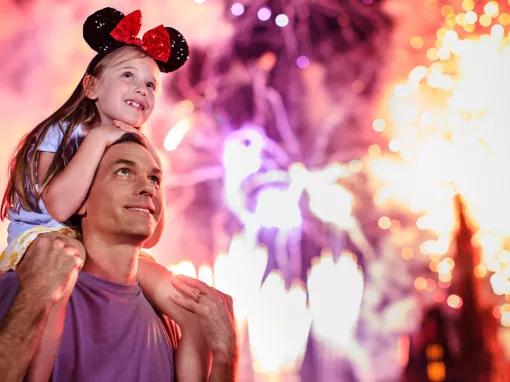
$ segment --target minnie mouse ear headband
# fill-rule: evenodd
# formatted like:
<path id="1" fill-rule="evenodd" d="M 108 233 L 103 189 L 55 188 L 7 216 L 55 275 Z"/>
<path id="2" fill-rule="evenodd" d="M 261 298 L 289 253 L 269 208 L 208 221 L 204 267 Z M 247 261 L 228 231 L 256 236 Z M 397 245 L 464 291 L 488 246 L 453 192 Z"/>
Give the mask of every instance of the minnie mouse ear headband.
<path id="1" fill-rule="evenodd" d="M 137 36 L 141 27 L 141 10 L 136 10 L 126 16 L 121 12 L 113 8 L 108 7 L 97 11 L 88 17 L 83 26 L 83 36 L 88 45 L 102 57 L 116 49 L 128 45 L 138 47 L 156 62 L 161 72 L 171 72 L 181 67 L 187 60 L 189 53 L 188 45 L 181 33 L 172 28 L 161 25 L 146 32 L 140 40 Z"/>

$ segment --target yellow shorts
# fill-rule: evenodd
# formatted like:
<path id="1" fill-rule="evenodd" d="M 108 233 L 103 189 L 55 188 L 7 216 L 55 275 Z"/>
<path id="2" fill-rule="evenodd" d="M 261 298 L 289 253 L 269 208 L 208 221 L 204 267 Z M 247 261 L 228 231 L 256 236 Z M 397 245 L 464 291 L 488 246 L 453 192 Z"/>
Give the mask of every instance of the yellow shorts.
<path id="1" fill-rule="evenodd" d="M 14 240 L 10 242 L 5 250 L 0 255 L 0 272 L 11 270 L 15 270 L 29 246 L 39 235 L 52 232 L 58 232 L 74 238 L 80 238 L 80 234 L 76 231 L 68 227 L 55 227 L 35 226 L 22 233 Z"/>

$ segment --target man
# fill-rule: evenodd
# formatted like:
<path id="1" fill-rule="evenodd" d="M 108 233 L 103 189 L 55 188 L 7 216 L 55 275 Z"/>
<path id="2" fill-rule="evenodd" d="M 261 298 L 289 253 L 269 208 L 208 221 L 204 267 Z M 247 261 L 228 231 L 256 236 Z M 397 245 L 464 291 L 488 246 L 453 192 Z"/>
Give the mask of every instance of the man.
<path id="1" fill-rule="evenodd" d="M 82 236 L 87 255 L 79 252 L 73 245 L 73 240 L 61 234 L 53 234 L 39 241 L 37 249 L 26 254 L 16 273 L 10 272 L 0 277 L 0 374 L 3 380 L 14 381 L 46 374 L 29 368 L 36 348 L 41 341 L 55 344 L 55 354 L 43 354 L 52 368 L 52 380 L 137 381 L 171 381 L 174 375 L 173 352 L 170 339 L 163 323 L 143 295 L 136 281 L 138 256 L 143 242 L 152 235 L 162 210 L 162 190 L 156 185 L 161 172 L 158 158 L 138 140 L 115 143 L 104 153 L 86 202 L 80 209 Z M 221 293 L 197 280 L 177 276 L 173 283 L 178 292 L 171 297 L 175 303 L 198 316 L 202 333 L 212 355 L 212 364 L 209 381 L 234 381 L 235 352 L 235 333 L 230 301 Z M 62 333 L 43 335 L 43 329 L 48 322 L 61 322 Z M 57 304 L 67 304 L 67 310 L 53 308 Z M 61 342 L 47 336 L 61 337 Z"/>

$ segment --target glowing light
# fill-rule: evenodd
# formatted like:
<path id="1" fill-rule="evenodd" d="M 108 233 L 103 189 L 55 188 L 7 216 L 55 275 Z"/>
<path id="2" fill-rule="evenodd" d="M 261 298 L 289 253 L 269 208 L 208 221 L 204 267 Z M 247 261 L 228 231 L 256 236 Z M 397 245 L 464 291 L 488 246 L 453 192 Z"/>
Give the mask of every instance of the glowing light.
<path id="1" fill-rule="evenodd" d="M 372 127 L 376 132 L 380 132 L 384 131 L 385 127 L 385 123 L 383 119 L 377 118 L 379 119 L 375 119 L 372 123 Z"/>
<path id="2" fill-rule="evenodd" d="M 214 272 L 214 284 L 216 288 L 232 296 L 234 303 L 234 309 L 237 323 L 241 326 L 247 315 L 254 309 L 255 302 L 258 297 L 259 290 L 264 272 L 267 264 L 267 249 L 256 244 L 255 239 L 245 232 L 233 237 L 230 243 L 228 254 L 218 254 L 213 268 Z"/>
<path id="3" fill-rule="evenodd" d="M 211 267 L 210 267 L 206 265 L 202 265 L 199 267 L 198 274 L 198 279 L 202 281 L 211 286 L 213 286 L 214 283 L 213 278 L 213 273 Z"/>
<path id="4" fill-rule="evenodd" d="M 479 278 L 482 278 L 486 276 L 488 271 L 487 266 L 486 266 L 483 264 L 479 264 L 475 267 L 474 272 L 475 276 Z"/>
<path id="5" fill-rule="evenodd" d="M 495 273 L 489 278 L 493 289 L 499 295 L 510 293 L 510 259 L 505 250 L 510 234 L 504 219 L 510 212 L 505 201 L 509 183 L 500 184 L 501 177 L 489 176 L 504 163 L 508 163 L 508 151 L 500 144 L 504 141 L 507 109 L 501 99 L 509 85 L 505 63 L 509 63 L 510 47 L 503 24 L 503 14 L 499 15 L 500 24 L 493 24 L 493 19 L 499 12 L 490 9 L 496 5 L 494 1 L 484 10 L 492 16 L 482 14 L 477 21 L 482 25 L 492 25 L 491 33 L 471 38 L 461 38 L 457 32 L 443 28 L 437 29 L 435 47 L 428 50 L 428 58 L 434 62 L 427 67 L 416 67 L 408 73 L 407 82 L 397 81 L 389 92 L 384 123 L 391 127 L 387 139 L 398 139 L 401 159 L 386 153 L 367 155 L 365 166 L 382 185 L 373 196 L 377 206 L 392 207 L 392 203 L 404 204 L 421 216 L 415 225 L 426 234 L 432 232 L 437 235 L 436 239 L 423 241 L 418 248 L 430 258 L 430 268 L 437 272 L 441 287 L 451 280 L 453 264 L 441 258 L 446 252 L 456 226 L 451 202 L 437 191 L 451 194 L 453 189 L 463 195 L 469 208 L 469 214 L 480 227 L 480 233 L 473 242 L 482 249 L 481 263 L 475 268 L 475 277 L 485 277 L 489 271 Z M 475 31 L 476 16 L 472 3 L 463 2 L 465 12 L 455 19 L 466 29 Z M 442 8 L 444 17 L 455 17 L 451 8 Z M 477 181 L 473 180 L 472 169 L 476 169 Z M 423 288 L 423 282 L 416 282 L 414 287 Z M 495 173 L 505 171 L 503 167 Z M 403 259 L 408 256 L 401 252 Z"/>
<path id="6" fill-rule="evenodd" d="M 391 139 L 388 144 L 388 147 L 390 151 L 395 152 L 399 152 L 400 150 L 401 144 L 399 140 L 397 139 Z"/>
<path id="7" fill-rule="evenodd" d="M 412 248 L 406 247 L 401 250 L 401 257 L 405 260 L 411 260 L 414 256 L 414 252 Z"/>
<path id="8" fill-rule="evenodd" d="M 310 64 L 310 61 L 308 57 L 303 55 L 300 55 L 296 60 L 296 64 L 299 68 L 303 69 L 307 68 Z"/>
<path id="9" fill-rule="evenodd" d="M 368 153 L 369 155 L 374 157 L 380 155 L 381 153 L 381 147 L 376 144 L 371 144 L 368 149 Z"/>
<path id="10" fill-rule="evenodd" d="M 258 19 L 262 21 L 266 21 L 270 19 L 272 14 L 271 9 L 268 7 L 263 7 L 258 10 L 257 15 Z"/>
<path id="11" fill-rule="evenodd" d="M 503 274 L 498 272 L 499 273 L 494 273 L 490 278 L 490 282 L 492 286 L 494 293 L 498 295 L 503 295 L 507 293 L 510 293 L 510 286 L 508 278 Z"/>
<path id="12" fill-rule="evenodd" d="M 183 261 L 176 264 L 168 266 L 167 268 L 172 272 L 176 274 L 184 275 L 190 277 L 196 278 L 197 274 L 195 266 L 189 261 Z"/>
<path id="13" fill-rule="evenodd" d="M 235 16 L 240 16 L 245 13 L 245 8 L 243 4 L 239 3 L 235 2 L 237 3 L 233 3 L 231 7 L 231 13 Z"/>
<path id="14" fill-rule="evenodd" d="M 167 151 L 171 151 L 175 150 L 182 141 L 187 132 L 191 129 L 191 122 L 189 118 L 184 118 L 179 121 L 174 127 L 170 129 L 164 140 L 163 146 Z"/>
<path id="15" fill-rule="evenodd" d="M 437 49 L 433 48 L 429 48 L 427 51 L 426 55 L 429 60 L 433 61 L 438 59 L 437 53 Z"/>
<path id="16" fill-rule="evenodd" d="M 458 309 L 462 306 L 463 302 L 461 297 L 455 294 L 453 294 L 448 296 L 447 301 L 448 306 L 449 306 L 454 309 Z"/>
<path id="17" fill-rule="evenodd" d="M 353 221 L 351 213 L 354 200 L 352 194 L 339 185 L 335 184 L 334 185 L 321 183 L 312 183 L 307 186 L 307 190 L 310 197 L 309 207 L 311 212 L 323 221 L 329 223 L 333 224 L 339 228 L 347 230 L 353 226 Z"/>
<path id="18" fill-rule="evenodd" d="M 420 49 L 423 47 L 424 43 L 423 38 L 420 36 L 412 36 L 410 40 L 410 44 L 412 48 L 416 49 Z"/>
<path id="19" fill-rule="evenodd" d="M 408 76 L 409 81 L 413 83 L 418 83 L 425 78 L 428 72 L 427 68 L 425 66 L 419 65 L 421 66 L 417 66 L 411 70 Z"/>
<path id="20" fill-rule="evenodd" d="M 491 27 L 491 36 L 498 38 L 503 38 L 504 36 L 504 28 L 502 25 L 496 24 Z"/>
<path id="21" fill-rule="evenodd" d="M 444 354 L 444 351 L 442 346 L 437 344 L 430 344 L 432 345 L 427 345 L 426 350 L 426 357 L 430 360 L 436 360 L 442 358 Z"/>
<path id="22" fill-rule="evenodd" d="M 436 362 L 429 362 L 427 365 L 427 374 L 428 380 L 433 381 L 445 381 L 446 369 L 444 362 L 434 361 Z"/>
<path id="23" fill-rule="evenodd" d="M 437 271 L 440 273 L 450 273 L 453 269 L 455 264 L 453 259 L 451 257 L 447 257 L 443 259 L 442 259 L 438 265 Z"/>
<path id="24" fill-rule="evenodd" d="M 358 317 L 363 291 L 363 276 L 356 262 L 351 254 L 344 252 L 335 263 L 330 252 L 323 251 L 319 260 L 313 264 L 309 272 L 308 285 L 310 308 L 313 318 L 312 330 L 316 337 L 327 346 L 336 350 L 344 349 L 351 341 Z M 335 300 L 335 304 L 330 303 Z"/>
<path id="25" fill-rule="evenodd" d="M 453 6 L 449 5 L 443 5 L 445 6 L 441 7 L 441 14 L 446 17 L 446 16 L 454 14 L 454 10 Z"/>
<path id="26" fill-rule="evenodd" d="M 275 21 L 276 25 L 283 28 L 284 27 L 288 25 L 289 21 L 289 19 L 287 15 L 283 14 L 278 14 L 275 19 Z"/>
<path id="27" fill-rule="evenodd" d="M 489 16 L 485 14 L 479 17 L 479 21 L 480 25 L 484 27 L 488 27 L 492 22 L 492 18 Z"/>
<path id="28" fill-rule="evenodd" d="M 351 173 L 355 173 L 360 172 L 363 168 L 363 163 L 361 160 L 353 159 L 355 160 L 351 160 L 348 165 L 349 171 L 351 171 Z"/>
<path id="29" fill-rule="evenodd" d="M 250 345 L 256 371 L 272 374 L 299 370 L 303 358 L 311 322 L 311 315 L 306 305 L 306 294 L 301 284 L 293 284 L 287 292 L 281 275 L 273 271 L 268 275 L 261 288 L 255 303 L 255 307 L 248 317 L 248 330 L 250 338 Z"/>
<path id="30" fill-rule="evenodd" d="M 475 24 L 478 19 L 478 16 L 476 12 L 470 11 L 466 13 L 465 18 L 466 23 L 471 24 Z"/>
<path id="31" fill-rule="evenodd" d="M 499 6 L 497 2 L 493 1 L 489 1 L 489 2 L 485 4 L 483 9 L 484 9 L 485 14 L 493 18 L 498 16 L 499 10 Z"/>
<path id="32" fill-rule="evenodd" d="M 501 324 L 505 327 L 510 327 L 510 311 L 504 310 L 506 311 L 501 311 L 501 315 L 500 320 Z"/>
<path id="33" fill-rule="evenodd" d="M 447 273 L 440 273 L 438 277 L 439 281 L 442 283 L 446 283 L 450 282 L 452 278 L 452 274 L 449 272 L 445 272 Z"/>
<path id="34" fill-rule="evenodd" d="M 463 0 L 462 2 L 462 6 L 463 10 L 468 12 L 473 10 L 475 5 L 473 0 Z"/>
<path id="35" fill-rule="evenodd" d="M 378 225 L 381 229 L 386 230 L 390 228 L 391 226 L 391 219 L 386 216 L 385 216 L 378 218 Z"/>
<path id="36" fill-rule="evenodd" d="M 267 227 L 274 227 L 285 230 L 297 227 L 301 224 L 302 220 L 301 213 L 296 198 L 292 196 L 288 189 L 266 188 L 258 193 L 255 211 L 255 216 L 260 225 Z"/>
<path id="37" fill-rule="evenodd" d="M 461 13 L 463 12 L 459 13 L 455 16 L 455 20 L 456 24 L 457 24 L 461 26 L 465 24 L 465 13 Z"/>
<path id="38" fill-rule="evenodd" d="M 263 148 L 263 138 L 257 130 L 249 127 L 239 130 L 228 137 L 225 142 L 223 152 L 223 162 L 229 174 L 237 178 L 245 178 L 259 170 L 262 162 L 261 155 Z"/>
<path id="39" fill-rule="evenodd" d="M 501 25 L 505 26 L 510 24 L 510 14 L 508 13 L 503 13 L 499 16 L 498 20 Z"/>
<path id="40" fill-rule="evenodd" d="M 414 287 L 418 290 L 422 290 L 420 291 L 427 289 L 428 284 L 427 280 L 423 277 L 417 277 L 414 282 Z"/>

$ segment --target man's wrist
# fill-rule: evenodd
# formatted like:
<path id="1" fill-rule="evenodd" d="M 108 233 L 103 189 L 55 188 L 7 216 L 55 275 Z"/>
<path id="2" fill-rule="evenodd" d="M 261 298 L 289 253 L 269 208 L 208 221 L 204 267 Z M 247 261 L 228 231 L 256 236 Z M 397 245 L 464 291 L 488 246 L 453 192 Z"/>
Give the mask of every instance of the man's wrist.
<path id="1" fill-rule="evenodd" d="M 23 301 L 23 304 L 35 311 L 41 310 L 42 311 L 50 309 L 55 302 L 50 294 L 46 292 L 45 288 L 39 288 L 23 287 L 21 284 L 20 287 L 17 298 L 19 301 Z"/>
<path id="2" fill-rule="evenodd" d="M 213 364 L 221 365 L 225 366 L 234 365 L 236 362 L 237 356 L 237 352 L 235 348 L 229 348 L 231 349 L 226 348 L 228 349 L 220 349 L 214 350 L 211 352 L 212 356 L 212 360 Z"/>
<path id="3" fill-rule="evenodd" d="M 237 356 L 236 352 L 216 352 L 212 354 L 212 358 L 211 373 L 209 377 L 208 382 L 234 382 L 236 379 L 236 371 L 237 361 L 236 363 Z"/>

